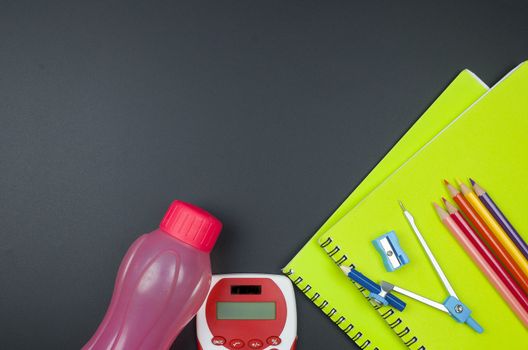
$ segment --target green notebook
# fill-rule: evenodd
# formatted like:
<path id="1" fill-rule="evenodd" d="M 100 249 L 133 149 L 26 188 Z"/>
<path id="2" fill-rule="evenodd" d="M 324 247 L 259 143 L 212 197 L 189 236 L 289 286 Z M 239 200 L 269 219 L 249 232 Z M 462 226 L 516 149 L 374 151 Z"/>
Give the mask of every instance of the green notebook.
<path id="1" fill-rule="evenodd" d="M 403 215 L 397 201 L 401 200 L 414 217 L 425 239 L 460 299 L 473 311 L 472 317 L 484 327 L 484 333 L 478 334 L 465 324 L 457 323 L 448 315 L 426 305 L 402 296 L 408 307 L 401 313 L 388 306 L 376 308 L 380 315 L 410 349 L 514 349 L 527 348 L 528 332 L 454 238 L 443 226 L 430 203 L 448 195 L 442 182 L 445 177 L 453 181 L 457 177 L 465 179 L 471 176 L 488 189 L 517 229 L 526 239 L 528 231 L 528 186 L 526 186 L 528 143 L 528 64 L 524 63 L 505 77 L 429 142 L 320 237 L 320 243 L 334 260 L 353 265 L 361 272 L 375 281 L 384 280 L 442 303 L 448 294 Z M 412 262 L 395 272 L 387 272 L 382 265 L 382 260 L 370 241 L 391 230 L 395 230 L 403 248 Z M 348 288 L 349 283 L 342 280 L 335 289 Z M 338 308 L 347 303 L 338 304 L 334 306 Z"/>
<path id="2" fill-rule="evenodd" d="M 370 305 L 351 283 L 341 286 L 344 276 L 319 246 L 317 239 L 357 204 L 363 198 L 437 133 L 483 94 L 487 90 L 487 86 L 468 70 L 463 70 L 424 114 L 372 171 L 289 263 L 284 267 L 283 271 L 305 295 L 362 348 L 396 349 L 403 346 L 398 338 L 389 334 L 380 336 L 380 330 L 386 326 L 382 319 L 376 316 Z"/>

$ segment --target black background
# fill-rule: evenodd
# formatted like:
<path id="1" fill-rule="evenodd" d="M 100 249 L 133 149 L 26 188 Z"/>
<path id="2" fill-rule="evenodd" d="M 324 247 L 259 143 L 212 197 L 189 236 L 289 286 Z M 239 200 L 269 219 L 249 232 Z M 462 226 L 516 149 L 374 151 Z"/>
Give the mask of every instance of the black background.
<path id="1" fill-rule="evenodd" d="M 1 347 L 7 349 L 79 349 L 89 338 L 100 321 L 110 298 L 117 267 L 129 244 L 140 234 L 154 229 L 172 199 L 179 198 L 206 208 L 224 221 L 225 228 L 212 255 L 214 273 L 241 272 L 277 273 L 462 68 L 470 68 L 490 85 L 528 56 L 528 6 L 526 1 L 445 1 L 433 3 L 386 1 L 309 2 L 305 1 L 125 1 L 88 1 L 84 3 L 44 1 L 0 1 L 0 205 Z M 352 349 L 355 345 L 298 292 L 299 349 Z M 189 325 L 177 340 L 174 349 L 196 349 L 194 325 Z"/>

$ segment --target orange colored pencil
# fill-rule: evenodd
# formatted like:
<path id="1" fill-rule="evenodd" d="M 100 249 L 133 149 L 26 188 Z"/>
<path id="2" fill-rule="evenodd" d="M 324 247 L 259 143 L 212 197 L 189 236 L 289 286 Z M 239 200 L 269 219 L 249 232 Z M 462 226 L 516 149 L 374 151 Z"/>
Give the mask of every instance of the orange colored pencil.
<path id="1" fill-rule="evenodd" d="M 445 227 L 449 230 L 480 270 L 499 293 L 526 328 L 528 328 L 528 313 L 526 312 L 527 306 L 526 298 L 519 289 L 520 295 L 514 295 L 512 290 L 506 284 L 507 280 L 501 279 L 492 266 L 488 262 L 484 256 L 473 245 L 468 236 L 464 233 L 462 228 L 457 224 L 452 215 L 450 215 L 442 208 L 438 204 L 434 203 L 433 204 L 437 213 Z"/>
<path id="2" fill-rule="evenodd" d="M 515 279 L 524 292 L 528 294 L 528 280 L 520 268 L 498 241 L 491 231 L 459 191 L 452 186 L 446 179 L 444 181 L 451 196 L 461 210 L 493 253 L 501 263 L 509 272 L 511 276 Z"/>
<path id="3" fill-rule="evenodd" d="M 478 235 L 464 218 L 458 209 L 452 204 L 444 198 L 442 198 L 446 208 L 450 216 L 467 238 L 469 241 L 472 247 L 478 254 L 482 256 L 488 265 L 492 268 L 495 273 L 509 289 L 512 295 L 522 304 L 525 311 L 528 317 L 528 297 L 505 269 L 486 246 Z"/>
<path id="4" fill-rule="evenodd" d="M 459 184 L 461 191 L 465 198 L 471 205 L 475 211 L 495 236 L 504 249 L 505 249 L 523 272 L 526 278 L 528 278 L 528 262 L 513 241 L 509 238 L 507 234 L 493 216 L 479 199 L 477 195 L 464 184 L 461 181 Z"/>

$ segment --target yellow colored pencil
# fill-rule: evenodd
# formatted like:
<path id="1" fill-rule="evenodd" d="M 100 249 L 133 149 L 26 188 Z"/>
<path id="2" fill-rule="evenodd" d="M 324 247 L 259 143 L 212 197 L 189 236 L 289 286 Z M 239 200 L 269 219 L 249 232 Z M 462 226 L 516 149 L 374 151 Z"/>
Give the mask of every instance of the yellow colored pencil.
<path id="1" fill-rule="evenodd" d="M 458 181 L 462 193 L 467 200 L 486 224 L 496 237 L 500 243 L 506 250 L 525 275 L 528 279 L 528 262 L 518 248 L 511 240 L 506 233 L 479 199 L 478 196 L 463 183 Z"/>

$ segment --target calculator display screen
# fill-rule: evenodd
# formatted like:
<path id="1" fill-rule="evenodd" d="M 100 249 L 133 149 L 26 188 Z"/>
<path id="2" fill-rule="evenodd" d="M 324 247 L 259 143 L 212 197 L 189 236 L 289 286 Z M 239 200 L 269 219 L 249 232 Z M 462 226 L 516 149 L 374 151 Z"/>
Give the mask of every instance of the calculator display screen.
<path id="1" fill-rule="evenodd" d="M 275 302 L 217 302 L 216 305 L 217 319 L 222 320 L 272 320 L 276 319 L 276 306 Z"/>

